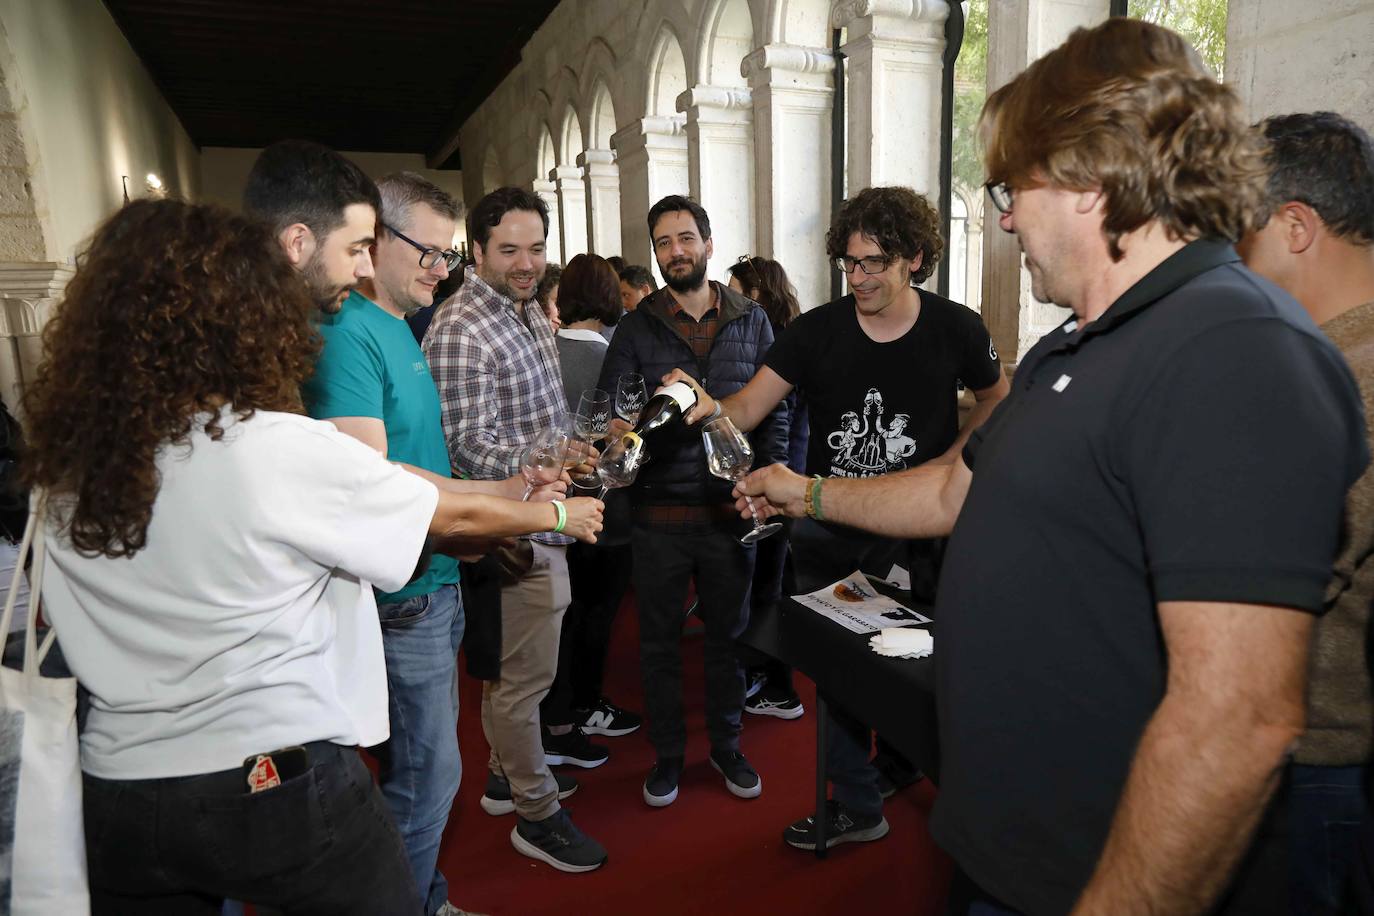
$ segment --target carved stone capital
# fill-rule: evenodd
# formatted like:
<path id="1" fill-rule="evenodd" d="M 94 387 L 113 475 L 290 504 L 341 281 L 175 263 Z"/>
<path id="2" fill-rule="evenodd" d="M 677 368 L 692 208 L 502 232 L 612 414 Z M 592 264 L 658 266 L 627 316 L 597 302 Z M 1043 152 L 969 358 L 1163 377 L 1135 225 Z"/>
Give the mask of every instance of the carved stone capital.
<path id="1" fill-rule="evenodd" d="M 752 92 L 746 87 L 721 87 L 702 84 L 689 89 L 678 95 L 676 102 L 677 112 L 687 112 L 691 107 L 704 108 L 711 108 L 723 110 L 748 111 L 752 110 Z"/>
<path id="2" fill-rule="evenodd" d="M 0 262 L 0 295 L 35 300 L 59 297 L 76 270 L 68 264 L 53 262 Z"/>
<path id="3" fill-rule="evenodd" d="M 747 79 L 762 76 L 768 70 L 780 70 L 803 74 L 831 74 L 836 66 L 832 53 L 826 49 L 786 44 L 769 44 L 755 50 L 745 57 L 741 63 L 741 75 Z"/>
<path id="4" fill-rule="evenodd" d="M 846 28 L 856 20 L 874 16 L 932 22 L 943 22 L 948 13 L 949 6 L 947 0 L 842 0 L 833 8 L 830 19 L 832 28 Z"/>

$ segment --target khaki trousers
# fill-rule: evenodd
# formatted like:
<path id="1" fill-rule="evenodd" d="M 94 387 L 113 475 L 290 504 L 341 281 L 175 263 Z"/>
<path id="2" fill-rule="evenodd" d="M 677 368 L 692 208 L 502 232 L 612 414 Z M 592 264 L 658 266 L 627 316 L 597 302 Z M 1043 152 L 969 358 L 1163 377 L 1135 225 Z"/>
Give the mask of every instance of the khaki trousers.
<path id="1" fill-rule="evenodd" d="M 516 584 L 502 588 L 502 642 L 499 680 L 483 682 L 482 726 L 491 750 L 489 770 L 508 779 L 518 815 L 529 821 L 542 820 L 559 811 L 557 785 L 545 761 L 538 706 L 549 690 L 556 672 L 562 618 L 571 600 L 565 546 L 534 543 L 532 567 Z"/>

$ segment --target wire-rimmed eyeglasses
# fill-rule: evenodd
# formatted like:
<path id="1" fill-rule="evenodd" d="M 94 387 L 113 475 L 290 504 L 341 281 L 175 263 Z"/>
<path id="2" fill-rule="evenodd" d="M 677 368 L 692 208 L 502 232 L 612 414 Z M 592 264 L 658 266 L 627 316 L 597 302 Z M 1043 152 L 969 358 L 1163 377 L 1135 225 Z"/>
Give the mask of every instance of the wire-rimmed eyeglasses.
<path id="1" fill-rule="evenodd" d="M 847 256 L 836 256 L 831 261 L 836 270 L 845 274 L 851 274 L 857 266 L 863 273 L 869 275 L 881 273 L 891 265 L 893 259 L 888 257 L 874 256 L 855 258 Z"/>
<path id="2" fill-rule="evenodd" d="M 1014 198 L 1014 190 L 1004 182 L 988 182 L 985 186 L 990 198 L 998 210 L 1003 214 L 1012 212 Z"/>
<path id="3" fill-rule="evenodd" d="M 447 270 L 451 271 L 458 267 L 462 261 L 461 253 L 453 249 L 442 250 L 425 246 L 409 238 L 390 225 L 382 224 L 385 229 L 420 252 L 419 265 L 422 269 L 432 269 L 442 258 Z"/>

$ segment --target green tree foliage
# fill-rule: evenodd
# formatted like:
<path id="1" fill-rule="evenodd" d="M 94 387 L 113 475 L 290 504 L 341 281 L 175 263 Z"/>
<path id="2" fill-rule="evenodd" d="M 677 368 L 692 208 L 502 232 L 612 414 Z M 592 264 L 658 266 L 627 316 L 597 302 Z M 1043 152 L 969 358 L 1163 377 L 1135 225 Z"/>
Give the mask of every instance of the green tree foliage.
<path id="1" fill-rule="evenodd" d="M 988 0 L 964 0 L 965 26 L 963 41 L 955 69 L 955 89 L 952 148 L 952 171 L 954 184 L 977 189 L 985 180 L 976 131 L 977 121 L 986 97 L 987 46 L 988 36 Z"/>
<path id="2" fill-rule="evenodd" d="M 1130 16 L 1170 28 L 1185 37 L 1198 51 L 1219 79 L 1223 78 L 1228 4 L 1227 0 L 1128 0 L 1128 12 Z"/>

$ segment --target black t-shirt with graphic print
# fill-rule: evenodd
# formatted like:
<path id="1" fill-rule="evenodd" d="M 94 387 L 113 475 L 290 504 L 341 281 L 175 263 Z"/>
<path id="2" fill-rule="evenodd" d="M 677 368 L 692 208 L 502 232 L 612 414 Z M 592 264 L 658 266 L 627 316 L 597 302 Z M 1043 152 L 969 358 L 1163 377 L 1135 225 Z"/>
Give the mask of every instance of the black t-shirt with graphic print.
<path id="1" fill-rule="evenodd" d="M 916 466 L 945 452 L 958 436 L 957 382 L 976 390 L 995 385 L 1002 371 L 995 348 L 979 315 L 967 307 L 920 289 L 921 308 L 917 321 L 905 335 L 888 343 L 876 343 L 860 328 L 852 294 L 802 314 L 779 336 L 764 363 L 800 391 L 808 406 L 810 438 L 806 473 L 829 476 L 870 477 Z"/>

